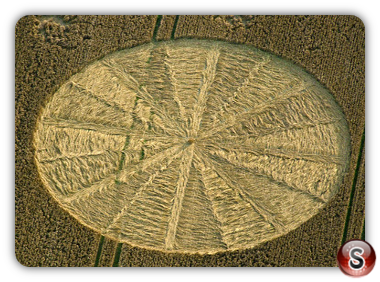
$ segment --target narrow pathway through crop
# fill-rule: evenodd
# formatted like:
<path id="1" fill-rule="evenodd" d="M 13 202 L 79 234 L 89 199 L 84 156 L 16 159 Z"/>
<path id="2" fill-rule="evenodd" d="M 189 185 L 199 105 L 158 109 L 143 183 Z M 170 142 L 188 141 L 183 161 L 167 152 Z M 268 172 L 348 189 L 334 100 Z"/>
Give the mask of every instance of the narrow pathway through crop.
<path id="1" fill-rule="evenodd" d="M 365 130 L 364 130 L 362 135 L 360 147 L 357 161 L 355 171 L 350 197 L 348 206 L 347 211 L 345 223 L 342 239 L 341 244 L 342 245 L 346 242 L 347 238 L 348 227 L 351 215 L 352 206 L 353 204 L 353 200 L 355 193 L 359 171 L 362 159 L 362 155 L 365 143 Z M 363 229 L 362 238 L 364 235 L 364 226 Z"/>

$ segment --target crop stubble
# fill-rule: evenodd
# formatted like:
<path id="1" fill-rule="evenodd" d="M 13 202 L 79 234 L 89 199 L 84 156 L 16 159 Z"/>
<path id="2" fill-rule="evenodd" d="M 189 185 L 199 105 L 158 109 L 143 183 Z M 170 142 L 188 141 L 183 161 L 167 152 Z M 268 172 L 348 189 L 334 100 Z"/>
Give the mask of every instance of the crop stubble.
<path id="1" fill-rule="evenodd" d="M 330 89 L 343 109 L 348 121 L 352 140 L 351 169 L 340 191 L 333 201 L 311 220 L 287 235 L 250 250 L 223 253 L 212 256 L 165 254 L 155 251 L 149 251 L 122 244 L 119 266 L 181 266 L 232 266 L 236 265 L 277 266 L 334 266 L 336 252 L 342 239 L 348 205 L 364 127 L 364 26 L 358 18 L 345 16 L 303 17 L 281 16 L 277 17 L 187 16 L 179 16 L 174 35 L 175 39 L 186 37 L 216 39 L 249 44 L 289 59 L 301 65 Z M 158 17 L 65 17 L 42 24 L 35 16 L 20 19 L 16 31 L 16 219 L 16 254 L 20 262 L 26 265 L 93 265 L 97 253 L 100 236 L 82 226 L 61 210 L 45 191 L 37 177 L 32 159 L 33 153 L 30 143 L 37 115 L 48 94 L 54 93 L 59 85 L 89 62 L 110 52 L 151 41 Z M 359 170 L 357 188 L 352 202 L 354 207 L 347 230 L 350 237 L 359 232 L 355 222 L 363 222 L 363 216 L 360 211 L 362 200 L 360 192 L 364 171 Z M 156 40 L 167 39 L 173 35 L 169 27 L 175 25 L 175 16 L 163 16 L 156 35 Z M 98 265 L 110 265 L 115 251 L 115 243 L 105 238 Z M 34 222 L 45 227 L 28 235 L 28 231 Z M 54 52 L 70 62 L 65 64 L 65 60 L 55 61 L 58 57 L 47 54 L 47 50 Z M 35 210 L 43 211 L 34 221 L 30 216 L 37 214 Z M 139 31 L 129 32 L 126 27 L 135 26 Z M 64 225 L 68 235 L 58 226 L 58 222 Z M 49 62 L 40 69 L 37 62 Z M 75 250 L 84 255 L 80 258 L 75 256 Z M 36 202 L 43 196 L 47 202 Z M 65 245 L 52 248 L 57 242 Z M 51 234 L 59 234 L 59 240 Z M 41 54 L 37 55 L 37 47 Z M 44 83 L 38 83 L 39 78 Z"/>

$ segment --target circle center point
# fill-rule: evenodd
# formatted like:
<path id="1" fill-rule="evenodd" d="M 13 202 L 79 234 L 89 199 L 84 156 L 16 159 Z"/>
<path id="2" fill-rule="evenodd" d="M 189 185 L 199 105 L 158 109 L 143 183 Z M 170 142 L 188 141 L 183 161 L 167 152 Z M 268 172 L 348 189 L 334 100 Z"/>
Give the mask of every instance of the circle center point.
<path id="1" fill-rule="evenodd" d="M 195 139 L 193 138 L 189 138 L 187 141 L 188 144 L 190 145 L 194 143 L 195 141 Z"/>

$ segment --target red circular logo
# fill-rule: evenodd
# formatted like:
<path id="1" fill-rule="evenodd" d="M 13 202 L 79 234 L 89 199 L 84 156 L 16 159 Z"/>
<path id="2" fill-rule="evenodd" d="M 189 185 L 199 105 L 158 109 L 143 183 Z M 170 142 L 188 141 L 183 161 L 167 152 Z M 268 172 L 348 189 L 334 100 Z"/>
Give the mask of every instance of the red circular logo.
<path id="1" fill-rule="evenodd" d="M 358 277 L 367 275 L 371 272 L 375 264 L 376 257 L 375 252 L 371 245 L 364 241 L 357 239 L 348 241 L 342 245 L 338 253 L 337 258 L 338 263 L 339 267 L 344 274 L 351 276 Z"/>

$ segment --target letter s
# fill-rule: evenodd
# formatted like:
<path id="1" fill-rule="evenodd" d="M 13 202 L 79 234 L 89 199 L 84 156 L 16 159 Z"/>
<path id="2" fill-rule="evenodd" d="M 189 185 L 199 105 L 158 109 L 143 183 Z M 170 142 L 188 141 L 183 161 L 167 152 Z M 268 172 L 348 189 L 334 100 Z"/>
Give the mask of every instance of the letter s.
<path id="1" fill-rule="evenodd" d="M 349 263 L 350 268 L 354 270 L 359 270 L 364 267 L 365 263 L 365 262 L 364 258 L 360 256 L 361 255 L 365 252 L 364 251 L 362 248 L 358 247 L 355 247 L 351 249 L 349 254 L 350 258 Z M 354 253 L 359 253 L 359 255 L 357 255 Z"/>

